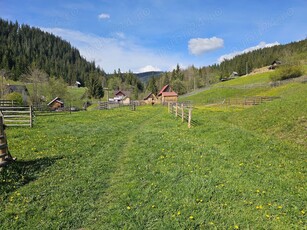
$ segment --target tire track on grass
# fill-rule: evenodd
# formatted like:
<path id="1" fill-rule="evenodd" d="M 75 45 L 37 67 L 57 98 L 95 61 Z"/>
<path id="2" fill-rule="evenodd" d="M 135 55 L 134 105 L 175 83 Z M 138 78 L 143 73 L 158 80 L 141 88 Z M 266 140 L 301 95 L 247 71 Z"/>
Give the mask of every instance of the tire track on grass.
<path id="1" fill-rule="evenodd" d="M 146 116 L 144 116 L 144 113 L 140 114 L 133 122 L 134 125 L 130 132 L 126 132 L 122 138 L 126 138 L 124 145 L 117 150 L 121 152 L 117 158 L 115 164 L 111 167 L 115 169 L 114 172 L 111 172 L 108 181 L 105 183 L 108 185 L 106 189 L 100 199 L 96 204 L 97 212 L 95 212 L 89 217 L 88 221 L 89 227 L 93 226 L 97 226 L 101 227 L 102 223 L 112 227 L 113 221 L 108 218 L 110 211 L 123 208 L 124 207 L 119 207 L 122 202 L 120 196 L 122 195 L 119 188 L 121 187 L 123 183 L 126 183 L 125 176 L 128 168 L 134 166 L 129 163 L 129 159 L 130 153 L 133 149 L 134 141 L 145 127 L 150 123 L 155 122 L 156 118 L 164 114 L 163 108 L 156 108 L 151 110 L 152 112 L 146 111 Z"/>

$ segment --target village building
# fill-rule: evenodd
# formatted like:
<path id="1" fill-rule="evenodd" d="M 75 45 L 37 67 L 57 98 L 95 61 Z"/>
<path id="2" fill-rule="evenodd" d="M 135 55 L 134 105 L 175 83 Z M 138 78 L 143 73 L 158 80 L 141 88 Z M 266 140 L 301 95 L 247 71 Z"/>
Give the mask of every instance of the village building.
<path id="1" fill-rule="evenodd" d="M 173 89 L 169 86 L 171 85 L 165 85 L 160 91 L 158 94 L 158 98 L 160 102 L 160 103 L 165 104 L 163 103 L 173 102 L 177 102 L 178 100 L 178 94 L 172 90 Z"/>
<path id="2" fill-rule="evenodd" d="M 58 110 L 64 107 L 64 104 L 59 97 L 54 98 L 52 101 L 51 100 L 48 104 L 48 107 L 51 108 L 49 109 L 53 111 Z"/>
<path id="3" fill-rule="evenodd" d="M 281 65 L 281 61 L 276 60 L 272 62 L 272 63 L 268 68 L 268 69 L 273 70 L 280 65 Z"/>
<path id="4" fill-rule="evenodd" d="M 155 104 L 156 103 L 158 99 L 157 99 L 156 95 L 151 92 L 152 93 L 150 93 L 143 99 L 146 104 Z"/>
<path id="5" fill-rule="evenodd" d="M 120 90 L 114 93 L 114 98 L 109 98 L 110 103 L 111 102 L 115 102 L 120 103 L 118 102 L 125 104 L 130 104 L 131 102 L 130 94 L 132 94 L 128 91 L 124 91 Z"/>

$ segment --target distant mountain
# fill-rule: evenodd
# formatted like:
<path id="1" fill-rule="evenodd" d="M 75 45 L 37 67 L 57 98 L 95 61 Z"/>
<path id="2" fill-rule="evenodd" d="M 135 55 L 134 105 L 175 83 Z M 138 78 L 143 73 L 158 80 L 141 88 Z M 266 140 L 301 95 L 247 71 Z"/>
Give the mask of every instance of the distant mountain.
<path id="1" fill-rule="evenodd" d="M 137 73 L 133 74 L 136 75 L 142 82 L 146 82 L 152 77 L 158 77 L 162 75 L 164 73 L 161 71 L 150 71 L 148 72 Z"/>

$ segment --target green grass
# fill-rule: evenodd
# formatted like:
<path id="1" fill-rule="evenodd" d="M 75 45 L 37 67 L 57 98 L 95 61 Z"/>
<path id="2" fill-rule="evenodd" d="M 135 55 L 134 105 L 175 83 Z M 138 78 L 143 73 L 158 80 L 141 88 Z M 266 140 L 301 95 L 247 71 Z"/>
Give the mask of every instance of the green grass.
<path id="1" fill-rule="evenodd" d="M 7 128 L 7 133 L 10 151 L 19 160 L 0 172 L 0 229 L 306 229 L 307 195 L 306 191 L 307 113 L 307 84 L 299 83 L 290 83 L 273 88 L 260 86 L 250 89 L 239 86 L 252 84 L 267 83 L 269 78 L 268 74 L 258 74 L 218 84 L 211 89 L 187 98 L 194 101 L 193 119 L 197 121 L 197 125 L 188 130 L 187 125 L 166 112 L 168 108 L 157 106 L 137 107 L 137 111 L 131 111 L 128 107 L 107 111 L 91 111 L 74 113 L 50 114 L 36 115 L 34 128 Z M 281 99 L 246 108 L 235 108 L 222 105 L 213 107 L 203 106 L 206 100 L 239 97 L 245 96 L 277 96 Z M 80 92 L 76 92 L 75 97 L 79 97 Z"/>
<path id="2" fill-rule="evenodd" d="M 0 175 L 0 213 L 1 229 L 202 229 L 303 229 L 306 225 L 306 146 L 289 142 L 276 135 L 271 135 L 265 131 L 272 114 L 259 121 L 256 130 L 247 117 L 257 118 L 261 112 L 261 107 L 244 110 L 212 110 L 200 107 L 193 110 L 193 116 L 198 122 L 198 126 L 188 129 L 186 124 L 167 113 L 167 108 L 156 106 L 144 106 L 131 111 L 127 108 L 110 111 L 95 111 L 66 114 L 37 116 L 33 129 L 9 128 L 7 132 L 10 150 L 14 157 L 18 157 L 18 161 L 2 171 Z M 272 110 L 278 109 L 278 104 L 268 104 Z M 290 111 L 285 117 L 291 116 Z M 294 114 L 299 115 L 303 110 Z"/>

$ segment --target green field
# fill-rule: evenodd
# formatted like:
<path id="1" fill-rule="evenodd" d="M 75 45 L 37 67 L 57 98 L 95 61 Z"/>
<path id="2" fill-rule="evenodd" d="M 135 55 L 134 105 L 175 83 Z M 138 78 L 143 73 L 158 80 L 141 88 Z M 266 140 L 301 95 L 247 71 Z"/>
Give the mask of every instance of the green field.
<path id="1" fill-rule="evenodd" d="M 279 99 L 256 106 L 245 108 L 218 106 L 211 107 L 202 105 L 207 97 L 215 97 L 220 93 L 220 97 L 245 96 L 245 94 L 229 92 L 229 88 L 217 87 L 186 99 L 194 101 L 193 118 L 197 124 L 190 129 L 178 119 L 167 113 L 167 108 L 160 106 L 149 106 L 137 107 L 136 112 L 126 108 L 108 111 L 89 111 L 85 112 L 36 115 L 34 128 L 7 128 L 7 133 L 10 151 L 18 160 L 0 173 L 0 229 L 306 229 L 307 195 L 306 191 L 307 113 L 307 83 L 290 83 L 276 88 L 260 87 L 256 90 L 245 91 L 247 95 L 279 96 Z M 246 84 L 266 82 L 258 79 L 262 76 L 256 74 L 255 78 L 235 80 L 223 83 L 232 85 L 241 80 Z"/>

